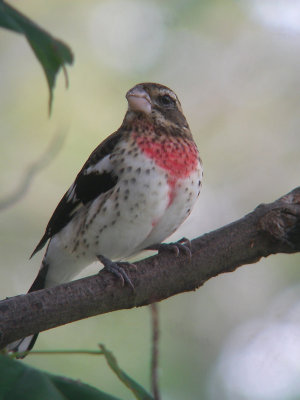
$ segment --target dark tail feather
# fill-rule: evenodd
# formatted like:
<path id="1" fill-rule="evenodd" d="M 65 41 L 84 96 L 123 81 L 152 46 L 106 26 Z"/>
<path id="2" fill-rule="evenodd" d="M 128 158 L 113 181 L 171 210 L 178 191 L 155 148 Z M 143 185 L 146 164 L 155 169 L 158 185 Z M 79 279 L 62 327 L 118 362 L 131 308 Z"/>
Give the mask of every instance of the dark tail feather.
<path id="1" fill-rule="evenodd" d="M 42 266 L 36 278 L 30 288 L 28 292 L 29 293 L 35 291 L 40 290 L 45 288 L 45 284 L 47 273 L 48 273 L 49 265 L 43 262 L 42 261 Z"/>
<path id="2" fill-rule="evenodd" d="M 34 250 L 30 257 L 30 259 L 39 251 L 44 247 L 49 238 L 49 236 L 46 232 Z"/>
<path id="3" fill-rule="evenodd" d="M 16 353 L 22 353 L 28 351 L 32 349 L 38 337 L 38 333 L 31 335 L 18 340 L 7 345 L 6 349 L 10 352 Z M 43 263 L 41 268 L 37 276 L 29 290 L 28 293 L 39 290 L 43 289 L 45 286 L 45 282 L 49 266 L 47 264 Z M 27 355 L 21 355 L 16 358 L 23 358 Z"/>
<path id="4" fill-rule="evenodd" d="M 6 346 L 6 350 L 9 352 L 16 353 L 21 353 L 29 351 L 32 349 L 38 336 L 38 332 L 36 334 L 28 336 L 11 343 Z M 23 355 L 19 355 L 15 358 L 22 359 L 27 355 L 25 354 Z"/>

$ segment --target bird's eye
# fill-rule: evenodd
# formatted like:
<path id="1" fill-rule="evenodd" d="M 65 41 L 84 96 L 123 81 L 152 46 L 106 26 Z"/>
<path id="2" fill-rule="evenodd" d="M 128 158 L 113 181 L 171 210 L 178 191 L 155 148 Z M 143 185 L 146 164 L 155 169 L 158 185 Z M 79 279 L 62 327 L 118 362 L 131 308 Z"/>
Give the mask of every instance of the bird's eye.
<path id="1" fill-rule="evenodd" d="M 168 95 L 164 95 L 159 97 L 159 102 L 164 106 L 170 106 L 175 104 L 175 101 Z"/>

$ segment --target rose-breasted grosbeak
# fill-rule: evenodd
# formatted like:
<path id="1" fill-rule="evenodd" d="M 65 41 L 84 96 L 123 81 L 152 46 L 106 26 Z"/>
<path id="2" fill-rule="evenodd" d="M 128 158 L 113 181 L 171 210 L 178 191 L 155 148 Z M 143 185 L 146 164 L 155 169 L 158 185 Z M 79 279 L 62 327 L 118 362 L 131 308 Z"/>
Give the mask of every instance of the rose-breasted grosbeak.
<path id="1" fill-rule="evenodd" d="M 33 291 L 63 283 L 70 280 L 89 264 L 98 259 L 110 270 L 130 284 L 130 280 L 118 263 L 109 260 L 121 260 L 148 248 L 155 248 L 178 228 L 190 213 L 200 191 L 202 176 L 202 168 L 201 161 L 179 101 L 175 93 L 163 85 L 152 83 L 140 83 L 127 92 L 128 110 L 120 128 L 106 139 L 95 149 L 58 205 L 48 224 L 44 235 L 32 255 L 40 250 L 49 242 L 40 270 L 29 291 Z M 36 339 L 37 334 L 17 341 L 9 345 L 9 350 L 21 352 L 31 349 Z"/>

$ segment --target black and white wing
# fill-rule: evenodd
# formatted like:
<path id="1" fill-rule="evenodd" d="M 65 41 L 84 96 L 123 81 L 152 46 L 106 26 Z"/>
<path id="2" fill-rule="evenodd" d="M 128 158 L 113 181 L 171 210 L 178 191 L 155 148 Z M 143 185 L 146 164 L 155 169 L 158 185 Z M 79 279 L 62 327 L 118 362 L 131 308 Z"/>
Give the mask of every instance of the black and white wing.
<path id="1" fill-rule="evenodd" d="M 58 204 L 46 228 L 45 233 L 33 252 L 30 258 L 43 248 L 47 241 L 69 223 L 76 213 L 82 206 L 98 197 L 101 194 L 106 192 L 116 185 L 118 177 L 113 173 L 109 158 L 109 156 L 120 139 L 122 134 L 119 130 L 104 140 L 93 152 L 88 159 L 77 176 L 74 182 Z"/>

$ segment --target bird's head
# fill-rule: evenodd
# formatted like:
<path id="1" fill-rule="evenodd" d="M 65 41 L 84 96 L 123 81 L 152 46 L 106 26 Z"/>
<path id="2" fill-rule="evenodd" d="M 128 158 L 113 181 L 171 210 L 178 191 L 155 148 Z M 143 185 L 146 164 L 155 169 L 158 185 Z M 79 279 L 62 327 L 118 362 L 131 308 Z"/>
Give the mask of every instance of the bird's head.
<path id="1" fill-rule="evenodd" d="M 172 128 L 189 131 L 189 127 L 183 113 L 179 99 L 173 91 L 167 87 L 156 83 L 139 83 L 127 92 L 126 96 L 128 103 L 128 111 L 125 118 L 129 119 L 133 119 L 137 116 L 150 120 L 154 125 L 163 127 L 167 129 Z"/>

